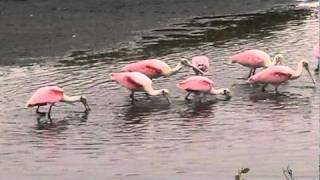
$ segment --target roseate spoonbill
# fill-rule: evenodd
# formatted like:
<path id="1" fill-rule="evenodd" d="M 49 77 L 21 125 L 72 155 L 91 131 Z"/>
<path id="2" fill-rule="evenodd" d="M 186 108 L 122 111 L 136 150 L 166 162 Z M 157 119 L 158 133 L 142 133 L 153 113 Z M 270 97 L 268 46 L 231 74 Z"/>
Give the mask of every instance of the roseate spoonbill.
<path id="1" fill-rule="evenodd" d="M 191 67 L 198 72 L 203 74 L 203 72 L 199 69 L 198 68 L 193 66 L 187 59 L 183 58 L 182 58 L 178 64 L 174 68 L 170 68 L 170 66 L 164 62 L 159 60 L 155 59 L 144 60 L 128 64 L 122 68 L 122 71 L 127 72 L 139 72 L 144 74 L 150 78 L 156 78 L 162 76 L 169 76 L 179 71 L 183 66 L 187 66 Z"/>
<path id="2" fill-rule="evenodd" d="M 167 89 L 154 90 L 152 86 L 152 80 L 144 74 L 139 72 L 122 72 L 118 73 L 111 73 L 111 79 L 117 82 L 124 87 L 130 90 L 131 90 L 130 98 L 131 98 L 133 103 L 136 99 L 134 97 L 134 92 L 139 91 L 143 91 L 152 96 L 163 95 L 167 100 L 169 104 L 170 102 L 168 95 L 169 97 L 169 90 Z"/>
<path id="3" fill-rule="evenodd" d="M 319 46 L 320 46 L 319 42 L 314 46 L 313 51 L 313 58 L 317 60 L 317 68 L 314 70 L 317 72 L 319 72 L 320 68 L 320 51 Z"/>
<path id="4" fill-rule="evenodd" d="M 264 83 L 263 88 L 262 86 L 262 91 L 265 91 L 265 87 L 269 84 L 273 85 L 275 87 L 275 91 L 278 95 L 279 94 L 278 89 L 278 87 L 280 84 L 289 80 L 293 80 L 298 78 L 301 76 L 303 68 L 305 68 L 309 74 L 310 78 L 315 85 L 315 82 L 309 70 L 308 63 L 309 62 L 305 60 L 301 60 L 298 64 L 296 70 L 294 70 L 289 67 L 280 65 L 278 66 L 271 66 L 263 70 L 252 76 L 247 81 L 251 84 L 260 83 Z"/>
<path id="5" fill-rule="evenodd" d="M 202 76 L 192 76 L 178 83 L 176 86 L 180 89 L 187 91 L 188 93 L 185 98 L 185 100 L 191 100 L 188 98 L 192 92 L 198 95 L 202 95 L 211 94 L 216 95 L 221 94 L 219 95 L 224 95 L 228 98 L 232 97 L 231 96 L 230 90 L 227 88 L 215 89 L 213 86 L 213 81 L 206 77 Z"/>
<path id="6" fill-rule="evenodd" d="M 209 67 L 209 58 L 206 56 L 196 56 L 192 58 L 192 64 L 193 66 L 198 68 L 199 69 L 204 72 L 208 72 L 207 71 Z M 202 73 L 199 73 L 199 71 L 195 69 L 194 70 L 196 74 L 196 75 L 200 75 Z"/>
<path id="7" fill-rule="evenodd" d="M 80 102 L 84 105 L 85 109 L 86 114 L 87 113 L 91 110 L 87 102 L 87 100 L 85 96 L 69 96 L 65 94 L 63 89 L 59 87 L 55 86 L 48 86 L 37 89 L 35 92 L 28 101 L 26 105 L 26 107 L 30 107 L 37 106 L 37 108 L 36 112 L 40 114 L 44 113 L 39 111 L 40 106 L 44 106 L 48 104 L 50 104 L 49 110 L 48 113 L 48 118 L 52 119 L 51 118 L 51 111 L 54 104 L 58 102 L 65 102 L 69 103 Z"/>
<path id="8" fill-rule="evenodd" d="M 263 51 L 257 49 L 253 49 L 251 50 L 247 50 L 231 56 L 230 55 L 229 59 L 231 62 L 232 63 L 237 63 L 250 68 L 250 72 L 249 73 L 248 78 L 251 76 L 255 74 L 256 68 L 267 67 L 271 66 L 272 65 L 282 64 L 283 59 L 284 60 L 283 56 L 279 54 L 275 56 L 273 60 L 271 62 L 271 57 L 266 53 Z"/>

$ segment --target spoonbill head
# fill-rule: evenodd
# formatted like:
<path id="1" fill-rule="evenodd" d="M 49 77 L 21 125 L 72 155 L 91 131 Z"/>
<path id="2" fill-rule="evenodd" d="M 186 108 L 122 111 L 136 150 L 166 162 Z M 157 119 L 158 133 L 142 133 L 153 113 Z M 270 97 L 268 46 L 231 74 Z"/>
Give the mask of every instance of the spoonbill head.
<path id="1" fill-rule="evenodd" d="M 118 73 L 111 73 L 111 79 L 131 91 L 130 97 L 133 103 L 136 99 L 134 97 L 134 92 L 140 91 L 144 92 L 149 95 L 154 96 L 156 96 L 161 95 L 165 97 L 168 102 L 169 103 L 170 103 L 169 96 L 170 93 L 168 89 L 164 89 L 154 90 L 152 86 L 152 81 L 149 77 L 142 73 L 138 72 L 122 72 Z"/>
<path id="2" fill-rule="evenodd" d="M 313 84 L 315 85 L 316 84 L 314 79 L 310 71 L 309 66 L 309 62 L 307 60 L 303 60 L 301 61 L 303 65 L 303 66 L 308 73 L 310 78 L 311 78 Z"/>
<path id="3" fill-rule="evenodd" d="M 65 94 L 63 89 L 59 87 L 55 86 L 45 86 L 47 87 L 42 87 L 36 90 L 35 92 L 27 102 L 26 107 L 30 107 L 37 106 L 37 108 L 36 112 L 41 114 L 43 113 L 39 111 L 40 106 L 44 106 L 49 104 L 50 106 L 48 113 L 48 118 L 52 119 L 51 118 L 51 111 L 54 104 L 58 102 L 65 102 L 69 103 L 80 102 L 84 105 L 85 109 L 86 114 L 87 113 L 91 110 L 87 102 L 87 100 L 85 96 L 69 96 Z"/>
<path id="4" fill-rule="evenodd" d="M 274 57 L 272 62 L 271 65 L 282 65 L 284 61 L 285 58 L 284 57 L 282 54 L 276 54 Z"/>
<path id="5" fill-rule="evenodd" d="M 144 60 L 128 64 L 122 68 L 123 73 L 124 72 L 139 72 L 144 74 L 150 78 L 156 78 L 162 76 L 169 76 L 174 74 L 181 70 L 183 66 L 186 66 L 191 67 L 200 73 L 204 73 L 201 70 L 196 67 L 193 66 L 187 59 L 183 58 L 182 58 L 174 68 L 171 68 L 169 65 L 162 61 L 156 59 L 152 59 Z"/>
<path id="6" fill-rule="evenodd" d="M 279 93 L 277 87 L 284 82 L 289 81 L 287 80 L 292 80 L 296 79 L 300 77 L 302 73 L 302 70 L 305 69 L 308 73 L 314 85 L 316 83 L 315 82 L 310 72 L 309 68 L 308 61 L 304 60 L 302 60 L 298 63 L 296 71 L 294 70 L 289 67 L 280 65 L 278 66 L 271 66 L 250 77 L 248 80 L 248 83 L 253 84 L 257 83 L 261 83 L 265 84 L 262 89 L 263 91 L 267 84 L 272 84 L 275 88 L 275 93 Z"/>
<path id="7" fill-rule="evenodd" d="M 176 85 L 177 87 L 178 88 L 188 92 L 187 96 L 185 98 L 186 100 L 190 100 L 188 97 L 192 94 L 190 93 L 194 93 L 198 95 L 204 95 L 208 94 L 219 95 L 223 95 L 229 98 L 231 97 L 231 93 L 229 89 L 227 88 L 222 88 L 218 89 L 214 88 L 214 86 L 213 81 L 206 77 L 202 76 L 192 76 L 180 82 Z"/>

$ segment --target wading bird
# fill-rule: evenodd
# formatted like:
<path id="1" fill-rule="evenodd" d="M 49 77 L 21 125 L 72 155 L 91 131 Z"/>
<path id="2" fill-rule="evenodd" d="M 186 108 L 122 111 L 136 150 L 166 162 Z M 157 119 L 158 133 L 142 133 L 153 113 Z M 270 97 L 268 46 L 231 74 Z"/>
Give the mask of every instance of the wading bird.
<path id="1" fill-rule="evenodd" d="M 243 52 L 230 56 L 229 59 L 231 62 L 232 63 L 237 63 L 250 68 L 250 72 L 249 73 L 248 78 L 253 75 L 255 74 L 256 68 L 267 67 L 271 66 L 272 65 L 282 64 L 283 59 L 284 59 L 282 55 L 279 54 L 275 56 L 273 60 L 271 62 L 271 57 L 266 53 L 260 50 L 256 49 L 251 49 L 253 50 L 247 50 Z"/>
<path id="2" fill-rule="evenodd" d="M 144 74 L 139 72 L 121 72 L 119 73 L 111 73 L 111 79 L 117 82 L 124 87 L 130 90 L 131 90 L 130 98 L 131 98 L 133 103 L 136 99 L 134 97 L 134 92 L 139 91 L 143 91 L 148 95 L 154 96 L 161 95 L 163 95 L 167 100 L 169 104 L 170 102 L 168 97 L 169 95 L 169 90 L 167 89 L 154 90 L 152 86 L 152 80 Z"/>
<path id="3" fill-rule="evenodd" d="M 280 65 L 278 66 L 271 66 L 263 70 L 252 76 L 247 81 L 251 84 L 259 83 L 263 83 L 262 91 L 265 91 L 265 87 L 269 84 L 273 85 L 275 87 L 275 91 L 278 95 L 279 94 L 278 89 L 278 87 L 280 84 L 289 80 L 293 80 L 298 78 L 301 76 L 303 68 L 305 68 L 309 74 L 310 78 L 315 85 L 315 82 L 309 70 L 308 61 L 304 60 L 302 60 L 298 63 L 296 71 L 294 70 L 289 67 Z"/>
<path id="4" fill-rule="evenodd" d="M 128 64 L 122 68 L 123 73 L 124 72 L 139 72 L 144 74 L 150 78 L 156 78 L 162 76 L 169 76 L 173 74 L 178 72 L 183 66 L 186 66 L 191 67 L 196 71 L 203 74 L 203 72 L 199 69 L 198 68 L 193 66 L 187 59 L 184 58 L 180 60 L 180 61 L 174 68 L 170 68 L 170 66 L 164 62 L 159 60 L 155 59 L 144 60 Z"/>
<path id="5" fill-rule="evenodd" d="M 180 82 L 177 85 L 176 84 L 177 88 L 187 91 L 188 93 L 185 98 L 185 100 L 191 100 L 187 97 L 189 97 L 191 93 L 193 93 L 197 95 L 201 95 L 204 96 L 207 94 L 220 95 L 224 95 L 228 98 L 232 97 L 231 96 L 230 90 L 226 88 L 216 89 L 213 86 L 213 81 L 203 76 L 192 76 Z"/>
<path id="6" fill-rule="evenodd" d="M 192 64 L 193 66 L 198 68 L 199 69 L 204 72 L 207 72 L 209 67 L 209 58 L 206 56 L 196 56 L 192 58 Z M 194 69 L 194 70 L 196 74 L 197 75 L 201 75 L 201 73 L 196 69 Z"/>
<path id="7" fill-rule="evenodd" d="M 320 49 L 319 46 L 320 46 L 319 42 L 314 46 L 313 51 L 313 58 L 317 60 L 317 68 L 314 70 L 317 72 L 319 72 L 320 68 L 320 51 L 319 53 Z"/>
<path id="8" fill-rule="evenodd" d="M 62 88 L 55 86 L 48 86 L 37 89 L 35 92 L 28 101 L 26 105 L 26 107 L 30 107 L 37 106 L 37 108 L 36 112 L 40 114 L 44 113 L 39 111 L 40 106 L 44 106 L 48 104 L 50 105 L 48 113 L 48 118 L 52 119 L 51 118 L 51 111 L 54 104 L 58 102 L 64 102 L 69 103 L 80 102 L 84 105 L 85 109 L 86 114 L 90 111 L 90 108 L 85 97 L 86 96 L 67 96 Z"/>

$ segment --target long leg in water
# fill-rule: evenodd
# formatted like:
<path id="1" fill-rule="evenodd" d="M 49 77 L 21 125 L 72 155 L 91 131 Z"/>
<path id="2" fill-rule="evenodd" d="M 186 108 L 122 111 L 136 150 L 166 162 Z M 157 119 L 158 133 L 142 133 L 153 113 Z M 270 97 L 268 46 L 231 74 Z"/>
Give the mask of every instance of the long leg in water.
<path id="1" fill-rule="evenodd" d="M 190 99 L 188 98 L 191 94 L 193 92 L 188 92 L 188 93 L 185 98 L 185 100 L 190 101 Z"/>
<path id="2" fill-rule="evenodd" d="M 51 112 L 52 108 L 54 105 L 54 103 L 52 103 L 49 108 L 48 114 L 48 118 L 52 124 Z"/>
<path id="3" fill-rule="evenodd" d="M 151 99 L 149 94 L 147 93 L 145 93 L 146 96 L 149 101 Z"/>
<path id="4" fill-rule="evenodd" d="M 248 76 L 248 78 L 250 78 L 252 73 L 253 69 L 250 69 Z"/>
<path id="5" fill-rule="evenodd" d="M 134 98 L 134 91 L 131 91 L 130 97 L 132 101 L 133 104 L 135 101 L 139 101 L 138 100 Z"/>
<path id="6" fill-rule="evenodd" d="M 265 92 L 267 90 L 265 89 L 268 85 L 269 84 L 264 84 L 262 87 L 262 92 Z"/>
<path id="7" fill-rule="evenodd" d="M 39 111 L 40 107 L 41 106 L 37 106 L 36 113 L 43 116 L 47 113 L 44 112 L 41 112 Z"/>
<path id="8" fill-rule="evenodd" d="M 206 99 L 206 94 L 205 93 L 201 93 L 199 96 L 199 100 L 201 103 L 203 99 Z"/>
<path id="9" fill-rule="evenodd" d="M 317 68 L 314 70 L 317 74 L 319 72 L 320 68 L 320 56 L 318 59 Z"/>
<path id="10" fill-rule="evenodd" d="M 256 69 L 257 68 L 254 68 L 252 74 L 253 75 L 255 75 Z"/>

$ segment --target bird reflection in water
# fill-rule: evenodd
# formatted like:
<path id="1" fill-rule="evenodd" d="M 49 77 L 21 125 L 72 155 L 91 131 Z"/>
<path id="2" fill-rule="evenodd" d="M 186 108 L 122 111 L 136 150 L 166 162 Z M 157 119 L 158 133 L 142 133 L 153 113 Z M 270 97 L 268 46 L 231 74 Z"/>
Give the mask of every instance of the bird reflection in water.
<path id="1" fill-rule="evenodd" d="M 58 129 L 62 128 L 63 130 L 68 124 L 69 126 L 69 121 L 73 121 L 76 120 L 80 122 L 80 123 L 85 122 L 87 121 L 89 113 L 87 112 L 74 112 L 75 114 L 68 116 L 65 117 L 61 120 L 53 118 L 50 117 L 46 118 L 46 113 L 44 113 L 38 114 L 38 117 L 36 118 L 37 122 L 36 128 L 34 129 L 41 130 L 45 130 L 58 128 Z M 56 121 L 53 121 L 54 120 Z"/>

